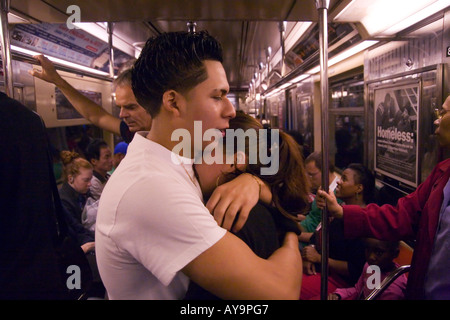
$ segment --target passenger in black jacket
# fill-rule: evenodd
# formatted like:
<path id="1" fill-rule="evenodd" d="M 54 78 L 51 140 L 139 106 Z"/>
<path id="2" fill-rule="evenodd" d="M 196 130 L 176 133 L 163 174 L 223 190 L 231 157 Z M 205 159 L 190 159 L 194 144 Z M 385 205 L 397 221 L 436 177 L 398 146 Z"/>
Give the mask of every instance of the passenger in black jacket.
<path id="1" fill-rule="evenodd" d="M 59 299 L 66 298 L 66 281 L 59 270 L 58 259 L 56 252 L 57 238 L 57 227 L 52 195 L 52 176 L 47 136 L 41 118 L 35 113 L 17 101 L 10 98 L 0 91 L 0 107 L 2 118 L 0 125 L 0 241 L 0 299 Z"/>

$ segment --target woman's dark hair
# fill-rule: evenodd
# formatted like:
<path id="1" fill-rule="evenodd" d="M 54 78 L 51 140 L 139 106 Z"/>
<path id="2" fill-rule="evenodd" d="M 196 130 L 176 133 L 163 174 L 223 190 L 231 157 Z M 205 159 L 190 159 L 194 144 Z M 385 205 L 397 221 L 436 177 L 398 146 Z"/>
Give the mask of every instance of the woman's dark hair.
<path id="1" fill-rule="evenodd" d="M 245 172 L 238 170 L 230 175 L 229 180 L 239 174 L 247 172 L 257 176 L 268 184 L 272 192 L 273 203 L 282 214 L 291 219 L 308 208 L 309 200 L 309 180 L 306 174 L 303 161 L 303 157 L 297 143 L 291 136 L 279 130 L 279 167 L 277 172 L 272 175 L 261 175 L 261 168 L 266 166 L 261 163 L 259 157 L 257 163 L 249 163 L 246 167 Z M 244 132 L 250 129 L 254 129 L 258 138 L 258 145 L 261 146 L 259 141 L 265 137 L 258 131 L 264 128 L 256 119 L 238 110 L 235 117 L 229 121 L 230 129 L 242 129 Z M 255 146 L 250 146 L 250 139 L 246 139 L 245 150 L 247 157 L 249 156 L 250 148 Z M 271 142 L 268 141 L 262 145 L 273 146 Z M 267 140 L 270 140 L 271 134 L 267 134 Z M 235 149 L 238 143 L 234 141 Z M 274 129 L 264 129 L 268 131 Z"/>
<path id="2" fill-rule="evenodd" d="M 183 94 L 208 78 L 207 73 L 203 61 L 208 60 L 223 61 L 221 44 L 214 38 L 205 31 L 195 33 L 183 32 L 176 32 L 164 33 L 152 38 L 148 39 L 139 57 L 135 63 L 132 70 L 132 88 L 137 101 L 153 118 L 159 113 L 162 102 L 162 97 L 165 91 L 173 89 Z"/>
<path id="3" fill-rule="evenodd" d="M 349 165 L 348 164 L 347 169 L 351 169 L 356 172 L 356 179 L 355 183 L 363 185 L 363 199 L 366 204 L 373 202 L 375 197 L 375 178 L 372 172 L 367 168 L 363 165 L 359 163 L 353 163 Z"/>

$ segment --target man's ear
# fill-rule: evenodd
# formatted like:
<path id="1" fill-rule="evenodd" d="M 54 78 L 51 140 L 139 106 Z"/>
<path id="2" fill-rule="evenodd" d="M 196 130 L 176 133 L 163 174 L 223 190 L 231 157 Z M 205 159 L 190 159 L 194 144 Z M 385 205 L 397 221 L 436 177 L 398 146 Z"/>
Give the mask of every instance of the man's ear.
<path id="1" fill-rule="evenodd" d="M 176 91 L 174 90 L 168 90 L 163 94 L 162 101 L 162 107 L 168 112 L 173 115 L 178 116 L 180 115 L 180 105 L 182 96 Z"/>
<path id="2" fill-rule="evenodd" d="M 98 160 L 99 159 L 91 158 L 90 163 L 94 166 L 97 164 Z"/>

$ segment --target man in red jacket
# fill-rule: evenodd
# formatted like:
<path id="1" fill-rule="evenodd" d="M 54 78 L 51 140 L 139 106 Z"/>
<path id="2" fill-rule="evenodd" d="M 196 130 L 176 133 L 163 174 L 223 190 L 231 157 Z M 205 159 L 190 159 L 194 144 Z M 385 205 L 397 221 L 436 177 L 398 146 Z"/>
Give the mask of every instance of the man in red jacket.
<path id="1" fill-rule="evenodd" d="M 412 193 L 399 199 L 396 207 L 389 205 L 378 206 L 370 203 L 366 208 L 348 205 L 341 206 L 337 203 L 333 192 L 327 193 L 321 190 L 318 193 L 319 197 L 318 204 L 323 207 L 326 199 L 328 209 L 331 215 L 344 219 L 344 230 L 345 236 L 350 238 L 361 237 L 373 237 L 384 240 L 416 239 L 407 288 L 407 299 L 450 299 L 450 179 L 450 159 L 446 159 L 438 164 L 424 182 Z M 435 132 L 441 146 L 450 149 L 450 95 L 445 101 L 435 123 L 437 127 Z"/>

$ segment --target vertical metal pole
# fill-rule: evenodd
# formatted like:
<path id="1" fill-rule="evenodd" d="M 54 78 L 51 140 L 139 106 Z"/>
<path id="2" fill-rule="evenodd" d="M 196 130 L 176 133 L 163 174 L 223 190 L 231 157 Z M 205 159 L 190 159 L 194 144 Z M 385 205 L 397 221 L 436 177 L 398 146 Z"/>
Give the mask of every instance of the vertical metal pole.
<path id="1" fill-rule="evenodd" d="M 322 119 L 321 124 L 322 150 L 322 187 L 327 193 L 329 188 L 328 143 L 328 134 L 329 124 L 328 117 L 328 31 L 327 24 L 328 22 L 327 15 L 329 4 L 329 0 L 316 0 L 316 7 L 318 11 L 319 21 L 320 66 L 321 98 L 321 115 Z M 328 284 L 328 252 L 329 248 L 328 229 L 328 211 L 326 206 L 322 211 L 321 265 L 321 300 L 327 300 Z"/>
<path id="2" fill-rule="evenodd" d="M 269 46 L 266 50 L 266 56 L 267 72 L 267 76 L 266 76 L 269 81 L 268 86 L 269 88 L 270 84 L 270 77 L 269 79 L 270 73 L 270 65 L 272 52 L 272 48 Z"/>
<path id="3" fill-rule="evenodd" d="M 108 22 L 107 25 L 108 39 L 110 55 L 109 64 L 109 69 L 110 77 L 113 78 L 114 78 L 115 73 L 114 72 L 114 57 L 113 38 L 113 24 L 112 22 Z"/>
<path id="4" fill-rule="evenodd" d="M 10 41 L 8 21 L 8 14 L 10 6 L 10 0 L 1 0 L 0 7 L 0 16 L 1 24 L 0 29 L 1 47 L 2 65 L 4 77 L 5 88 L 5 92 L 9 97 L 13 98 L 13 82 L 12 65 L 10 49 Z"/>
<path id="5" fill-rule="evenodd" d="M 280 22 L 279 23 L 280 38 L 281 56 L 281 75 L 283 78 L 286 73 L 285 56 L 285 28 L 286 30 L 284 21 Z"/>

